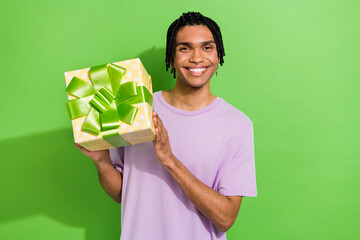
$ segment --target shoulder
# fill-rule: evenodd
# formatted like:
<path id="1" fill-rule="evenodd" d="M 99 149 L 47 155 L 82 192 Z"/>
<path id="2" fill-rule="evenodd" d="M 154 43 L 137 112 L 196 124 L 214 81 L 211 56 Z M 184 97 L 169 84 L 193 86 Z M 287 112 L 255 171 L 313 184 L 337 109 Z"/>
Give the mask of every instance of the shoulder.
<path id="1" fill-rule="evenodd" d="M 237 126 L 245 127 L 246 128 L 253 125 L 252 121 L 249 116 L 247 116 L 244 112 L 237 108 L 232 105 L 224 100 L 225 99 L 220 98 L 220 103 L 221 107 L 220 109 L 221 113 L 226 119 L 232 123 L 236 123 Z"/>
<path id="2" fill-rule="evenodd" d="M 253 135 L 253 123 L 249 116 L 247 116 L 244 112 L 237 108 L 232 105 L 221 98 L 221 103 L 218 105 L 221 105 L 219 115 L 221 115 L 222 121 L 222 125 L 221 129 L 226 135 L 228 140 L 228 144 L 236 149 L 244 143 L 247 139 L 251 139 Z"/>

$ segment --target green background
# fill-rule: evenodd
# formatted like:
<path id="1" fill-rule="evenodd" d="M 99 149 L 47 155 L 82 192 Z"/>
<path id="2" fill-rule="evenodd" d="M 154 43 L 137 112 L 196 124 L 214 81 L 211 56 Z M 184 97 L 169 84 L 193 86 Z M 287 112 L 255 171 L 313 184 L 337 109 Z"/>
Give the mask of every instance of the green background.
<path id="1" fill-rule="evenodd" d="M 360 2 L 356 0 L 331 1 L 326 0 L 190 1 L 138 1 L 77 1 L 5 1 L 1 0 L 0 9 L 1 50 L 0 55 L 1 104 L 0 133 L 0 239 L 120 239 L 120 205 L 113 202 L 100 187 L 94 165 L 74 147 L 71 126 L 64 105 L 66 100 L 64 72 L 110 62 L 140 57 L 152 77 L 155 90 L 172 88 L 174 82 L 169 72 L 165 72 L 164 53 L 167 27 L 182 13 L 191 10 L 199 11 L 217 21 L 221 28 L 226 50 L 225 63 L 211 81 L 213 93 L 223 98 L 249 116 L 254 124 L 258 198 L 244 198 L 237 221 L 228 233 L 228 239 L 354 239 L 359 236 L 360 195 L 359 158 L 360 22 Z"/>

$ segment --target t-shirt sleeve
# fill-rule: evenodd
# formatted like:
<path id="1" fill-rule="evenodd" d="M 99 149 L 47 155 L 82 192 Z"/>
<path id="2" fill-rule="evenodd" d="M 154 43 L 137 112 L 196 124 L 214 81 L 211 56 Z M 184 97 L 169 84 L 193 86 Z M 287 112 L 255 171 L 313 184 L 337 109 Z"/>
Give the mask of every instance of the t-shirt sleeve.
<path id="1" fill-rule="evenodd" d="M 124 147 L 120 147 L 118 148 L 114 148 L 110 149 L 110 155 L 111 161 L 113 165 L 116 169 L 122 173 L 123 172 L 124 162 Z"/>
<path id="2" fill-rule="evenodd" d="M 234 151 L 223 165 L 221 171 L 222 173 L 219 181 L 218 188 L 218 192 L 226 196 L 243 196 L 256 197 L 257 195 L 256 179 L 255 174 L 255 165 L 254 144 L 253 125 L 252 123 L 245 129 L 242 140 L 239 140 L 240 144 L 236 147 Z"/>

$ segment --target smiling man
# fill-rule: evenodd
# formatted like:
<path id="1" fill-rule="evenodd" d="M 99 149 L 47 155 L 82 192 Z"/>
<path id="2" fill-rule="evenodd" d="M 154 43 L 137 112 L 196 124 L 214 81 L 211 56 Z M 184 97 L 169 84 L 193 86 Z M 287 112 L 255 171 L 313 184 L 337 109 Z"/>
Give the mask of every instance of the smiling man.
<path id="1" fill-rule="evenodd" d="M 121 239 L 187 240 L 194 239 L 226 239 L 226 232 L 236 220 L 243 196 L 256 196 L 257 192 L 256 187 L 253 136 L 253 126 L 251 120 L 243 113 L 229 104 L 221 98 L 213 95 L 210 90 L 210 80 L 223 62 L 224 51 L 220 29 L 214 21 L 198 13 L 190 12 L 183 15 L 172 23 L 168 30 L 167 36 L 166 65 L 177 80 L 174 89 L 154 93 L 154 107 L 153 118 L 156 131 L 156 139 L 152 142 L 123 147 L 106 151 L 90 152 L 78 146 L 87 156 L 91 157 L 98 171 L 100 183 L 107 193 L 117 202 L 122 202 L 122 228 Z"/>

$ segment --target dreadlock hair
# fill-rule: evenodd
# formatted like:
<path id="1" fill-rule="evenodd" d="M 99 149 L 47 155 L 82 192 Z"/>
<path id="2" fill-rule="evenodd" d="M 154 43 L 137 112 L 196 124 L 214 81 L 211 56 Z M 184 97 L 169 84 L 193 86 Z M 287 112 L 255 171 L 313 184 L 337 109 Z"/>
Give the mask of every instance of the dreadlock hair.
<path id="1" fill-rule="evenodd" d="M 176 36 L 180 28 L 187 26 L 202 25 L 207 26 L 213 35 L 216 46 L 218 56 L 220 60 L 221 67 L 224 62 L 223 58 L 225 54 L 222 37 L 220 29 L 216 22 L 209 18 L 204 16 L 198 12 L 187 12 L 189 13 L 184 13 L 170 25 L 167 32 L 166 55 L 165 61 L 166 63 L 166 72 L 171 66 L 172 61 L 173 63 L 175 52 L 174 54 Z M 176 79 L 176 71 L 172 67 L 171 72 Z"/>

